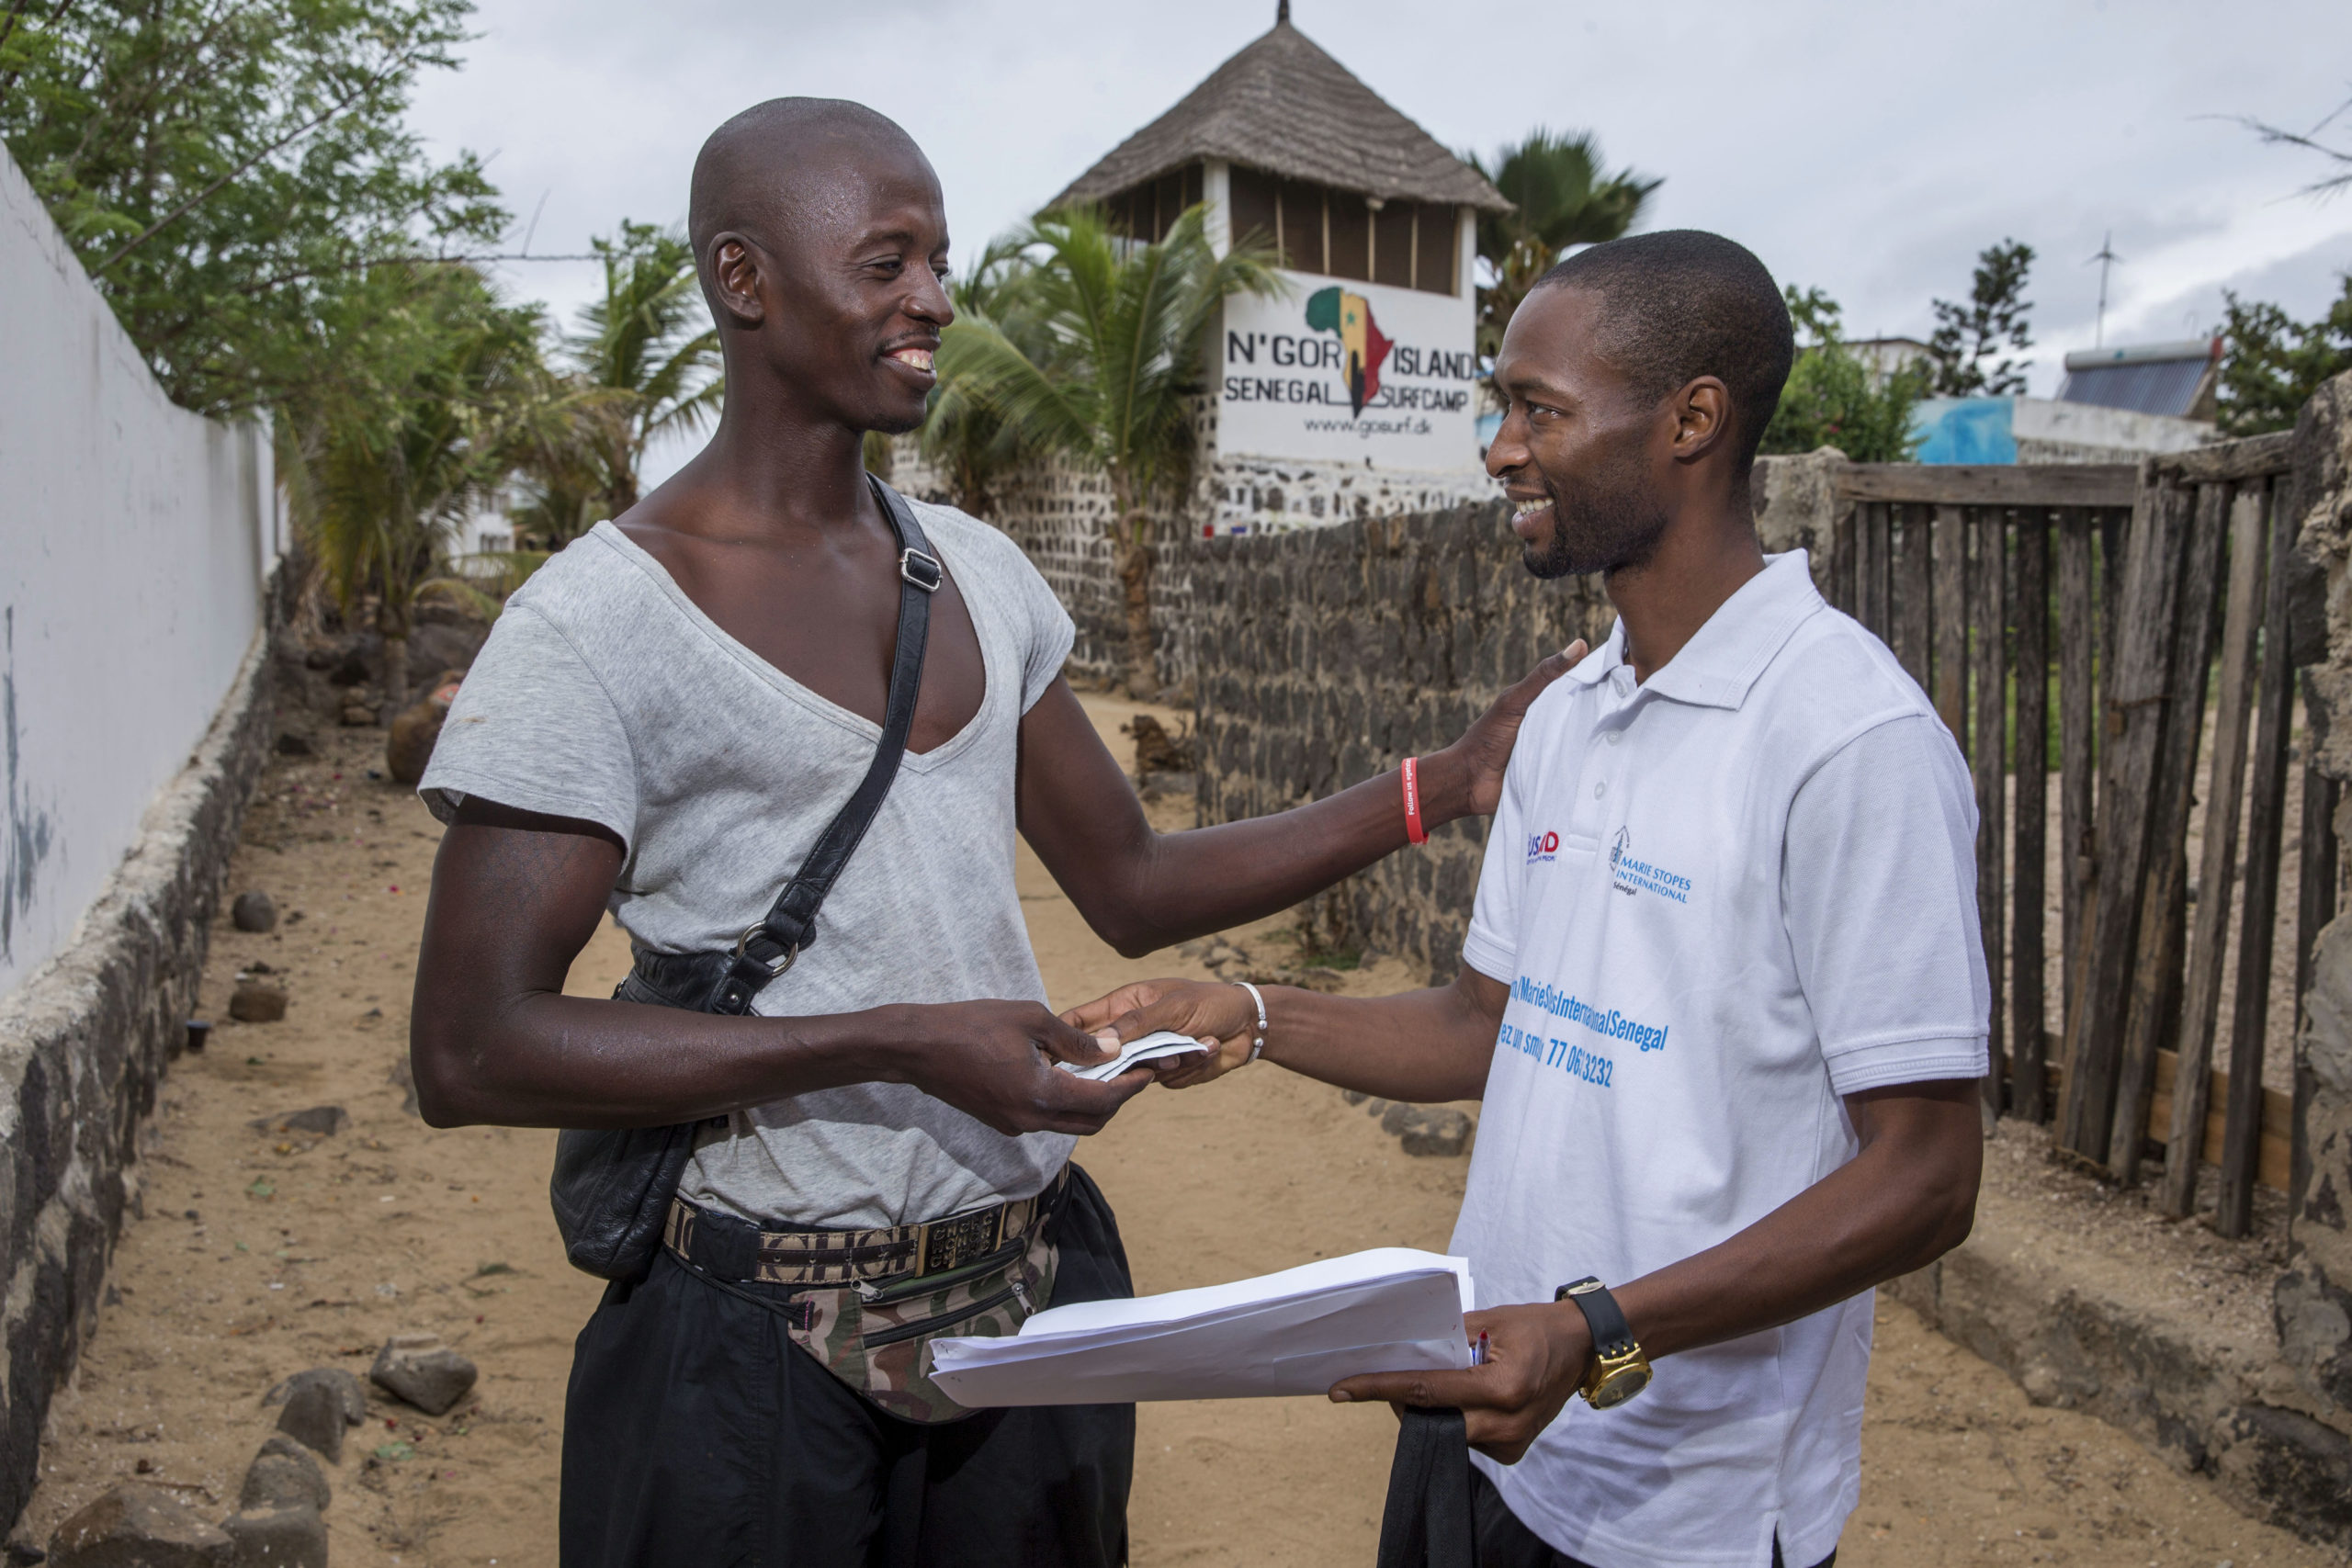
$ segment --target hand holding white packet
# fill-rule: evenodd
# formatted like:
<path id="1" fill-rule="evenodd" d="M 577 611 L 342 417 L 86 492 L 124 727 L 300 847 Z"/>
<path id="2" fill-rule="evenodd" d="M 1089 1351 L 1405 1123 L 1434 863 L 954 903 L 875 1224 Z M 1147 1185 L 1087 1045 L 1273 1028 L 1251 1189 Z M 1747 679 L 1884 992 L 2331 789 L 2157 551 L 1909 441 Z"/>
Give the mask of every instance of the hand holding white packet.
<path id="1" fill-rule="evenodd" d="M 1057 1064 L 1065 1071 L 1088 1081 L 1106 1081 L 1141 1064 L 1174 1055 L 1203 1053 L 1209 1049 L 1197 1039 L 1176 1032 L 1161 1031 L 1141 1036 L 1123 1045 L 1116 1058 L 1089 1067 L 1067 1063 Z"/>
<path id="2" fill-rule="evenodd" d="M 934 1339 L 930 1346 L 932 1376 L 953 1398 L 971 1406 L 1320 1394 L 1340 1378 L 1364 1372 L 1457 1369 L 1472 1364 L 1462 1316 L 1476 1304 L 1466 1260 L 1401 1248 L 1380 1248 L 1227 1284 L 1133 1299 L 1072 1303 L 1035 1314 L 1013 1337 Z"/>

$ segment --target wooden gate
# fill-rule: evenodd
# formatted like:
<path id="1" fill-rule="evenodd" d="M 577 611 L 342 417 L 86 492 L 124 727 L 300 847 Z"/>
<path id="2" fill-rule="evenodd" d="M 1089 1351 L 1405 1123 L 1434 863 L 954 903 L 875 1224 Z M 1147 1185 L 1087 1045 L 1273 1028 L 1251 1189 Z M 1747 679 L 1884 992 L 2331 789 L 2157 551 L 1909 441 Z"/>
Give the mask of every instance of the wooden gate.
<path id="1" fill-rule="evenodd" d="M 2294 697 L 2287 561 L 2296 511 L 2285 492 L 2289 437 L 2275 434 L 2122 466 L 1849 465 L 1836 475 L 1829 597 L 1887 642 L 1961 742 L 1976 784 L 1979 908 L 1993 987 L 1992 1069 L 1984 1083 L 1986 1116 L 2053 1121 L 2058 1145 L 2128 1184 L 2161 1157 L 2164 1210 L 2177 1216 L 2196 1210 L 2200 1163 L 2219 1166 L 2216 1224 L 2227 1235 L 2246 1231 L 2256 1182 L 2285 1188 L 2292 1112 L 2288 1095 L 2262 1089 Z M 2333 784 L 2305 763 L 2294 992 L 2299 1010 L 2312 938 L 2334 912 Z M 2059 791 L 2060 975 L 2051 976 L 2045 917 L 2049 778 L 2054 770 Z M 2211 1068 L 2233 900 L 2240 938 L 2226 1081 Z M 2207 810 L 2199 865 L 2187 863 L 2199 783 Z M 2044 1027 L 2052 980 L 2063 990 L 2062 1032 Z M 2203 755 L 2209 691 L 2214 706 L 2210 755 Z M 2049 756 L 2053 686 L 2058 757 Z"/>

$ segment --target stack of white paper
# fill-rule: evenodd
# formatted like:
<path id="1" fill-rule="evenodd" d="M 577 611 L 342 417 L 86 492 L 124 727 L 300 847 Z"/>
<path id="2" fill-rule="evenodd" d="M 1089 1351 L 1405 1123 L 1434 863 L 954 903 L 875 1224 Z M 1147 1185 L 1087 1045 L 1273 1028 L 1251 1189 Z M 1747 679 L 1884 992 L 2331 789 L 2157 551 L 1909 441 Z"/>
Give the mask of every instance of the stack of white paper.
<path id="1" fill-rule="evenodd" d="M 933 1379 L 952 1398 L 969 1407 L 1317 1394 L 1344 1377 L 1370 1372 L 1458 1369 L 1471 1365 L 1462 1316 L 1476 1307 L 1467 1260 L 1408 1248 L 1379 1248 L 1237 1282 L 1142 1298 L 1076 1303 L 1036 1314 L 1012 1337 L 934 1339 L 930 1346 Z"/>

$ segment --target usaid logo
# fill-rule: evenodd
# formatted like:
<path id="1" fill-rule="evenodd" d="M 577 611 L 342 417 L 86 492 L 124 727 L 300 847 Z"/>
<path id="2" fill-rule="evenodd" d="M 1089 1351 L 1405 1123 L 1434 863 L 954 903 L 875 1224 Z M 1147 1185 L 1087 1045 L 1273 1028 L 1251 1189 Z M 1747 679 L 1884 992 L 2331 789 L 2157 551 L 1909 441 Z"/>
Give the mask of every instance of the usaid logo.
<path id="1" fill-rule="evenodd" d="M 1526 864 L 1555 861 L 1560 840 L 1556 832 L 1547 831 L 1530 834 L 1527 842 Z"/>

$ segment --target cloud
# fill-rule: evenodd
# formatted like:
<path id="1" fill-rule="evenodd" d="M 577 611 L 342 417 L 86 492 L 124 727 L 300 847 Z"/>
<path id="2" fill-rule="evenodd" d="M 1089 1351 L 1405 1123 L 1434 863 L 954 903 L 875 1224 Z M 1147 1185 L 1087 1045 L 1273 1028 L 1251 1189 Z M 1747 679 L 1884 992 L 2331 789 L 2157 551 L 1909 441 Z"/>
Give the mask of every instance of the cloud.
<path id="1" fill-rule="evenodd" d="M 2227 115 L 2306 124 L 2344 99 L 2352 51 L 2297 46 L 2346 38 L 2339 0 L 2277 0 L 2236 26 L 2194 0 L 1994 0 L 1943 9 L 1815 0 L 1639 8 L 1577 1 L 1470 13 L 1412 0 L 1295 0 L 1296 25 L 1446 144 L 1490 149 L 1538 124 L 1596 130 L 1610 159 L 1665 178 L 1650 223 L 1713 228 L 1749 243 L 1782 278 L 1828 288 L 1856 331 L 1925 334 L 1933 297 L 1963 298 L 1976 251 L 2007 235 L 2035 245 L 2036 388 L 2054 387 L 2062 349 L 2091 339 L 2098 269 L 2081 265 L 2111 229 L 2119 254 L 2107 336 L 2178 337 L 2218 315 L 2221 288 L 2238 288 L 2310 316 L 2334 293 L 2333 270 L 2352 264 L 2352 199 L 2317 205 L 2291 195 L 2316 174 L 2307 157 L 2261 144 Z M 575 252 L 624 218 L 679 220 L 694 151 L 720 118 L 758 99 L 790 92 L 855 97 L 901 120 L 939 166 L 960 254 L 969 254 L 1177 99 L 1272 21 L 1272 0 L 1200 0 L 1182 7 L 1115 0 L 914 0 L 880 9 L 790 1 L 757 7 L 594 0 L 481 0 L 464 71 L 424 85 L 414 119 L 439 150 L 481 149 L 522 220 L 545 198 L 534 249 Z M 569 313 L 596 287 L 593 266 L 535 264 L 507 269 L 512 286 Z"/>

